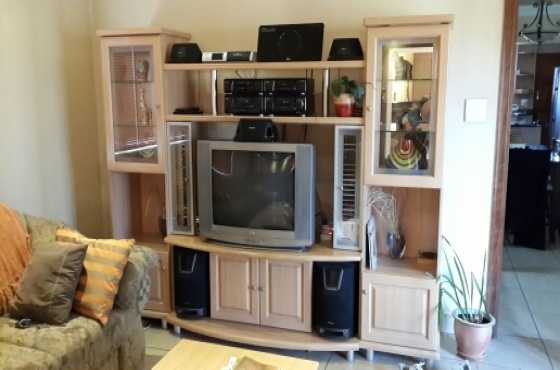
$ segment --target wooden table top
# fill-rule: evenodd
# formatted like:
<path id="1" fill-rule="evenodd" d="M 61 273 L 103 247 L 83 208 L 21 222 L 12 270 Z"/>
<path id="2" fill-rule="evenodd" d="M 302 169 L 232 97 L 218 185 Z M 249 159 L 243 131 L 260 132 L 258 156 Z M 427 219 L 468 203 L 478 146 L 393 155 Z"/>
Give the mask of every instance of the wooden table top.
<path id="1" fill-rule="evenodd" d="M 249 357 L 264 364 L 273 365 L 282 370 L 317 370 L 319 366 L 317 362 L 261 352 L 209 343 L 189 340 L 181 340 L 174 348 L 157 363 L 153 370 L 220 370 L 226 366 L 231 357 L 235 357 L 239 360 L 245 356 Z"/>

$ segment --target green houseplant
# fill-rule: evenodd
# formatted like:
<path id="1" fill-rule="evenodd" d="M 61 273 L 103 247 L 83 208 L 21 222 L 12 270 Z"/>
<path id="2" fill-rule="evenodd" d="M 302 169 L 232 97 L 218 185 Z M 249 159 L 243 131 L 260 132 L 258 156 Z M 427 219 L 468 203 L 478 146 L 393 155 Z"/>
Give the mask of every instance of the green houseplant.
<path id="1" fill-rule="evenodd" d="M 493 316 L 487 312 L 486 291 L 486 271 L 487 257 L 485 252 L 482 272 L 479 280 L 473 272 L 467 274 L 463 264 L 457 253 L 446 238 L 443 238 L 447 245 L 443 250 L 444 258 L 448 272 L 439 277 L 441 295 L 447 296 L 458 307 L 454 312 L 454 328 L 457 345 L 457 352 L 461 357 L 477 360 L 484 358 L 491 339 L 493 326 L 496 324 Z M 450 254 L 446 249 L 451 250 Z"/>
<path id="2" fill-rule="evenodd" d="M 335 108 L 337 116 L 342 117 L 348 117 L 352 115 L 353 107 L 356 102 L 360 102 L 364 95 L 364 88 L 355 81 L 350 79 L 346 76 L 333 80 L 330 87 L 334 100 Z"/>

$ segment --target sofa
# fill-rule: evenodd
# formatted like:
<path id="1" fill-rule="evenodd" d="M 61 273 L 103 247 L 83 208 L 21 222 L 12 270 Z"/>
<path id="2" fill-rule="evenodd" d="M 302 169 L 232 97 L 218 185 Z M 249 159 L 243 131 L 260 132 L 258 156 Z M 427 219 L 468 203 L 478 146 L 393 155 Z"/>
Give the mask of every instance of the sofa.
<path id="1" fill-rule="evenodd" d="M 0 369 L 33 370 L 143 370 L 145 354 L 144 332 L 141 320 L 141 311 L 148 298 L 150 283 L 148 270 L 157 264 L 157 255 L 149 248 L 135 245 L 129 256 L 110 318 L 105 328 L 96 321 L 74 313 L 66 324 L 59 326 L 52 326 L 44 324 L 34 324 L 25 330 L 14 327 L 17 321 L 5 316 L 0 318 Z M 31 238 L 32 246 L 42 243 L 55 241 L 56 231 L 62 224 L 45 219 L 22 214 L 17 214 Z"/>

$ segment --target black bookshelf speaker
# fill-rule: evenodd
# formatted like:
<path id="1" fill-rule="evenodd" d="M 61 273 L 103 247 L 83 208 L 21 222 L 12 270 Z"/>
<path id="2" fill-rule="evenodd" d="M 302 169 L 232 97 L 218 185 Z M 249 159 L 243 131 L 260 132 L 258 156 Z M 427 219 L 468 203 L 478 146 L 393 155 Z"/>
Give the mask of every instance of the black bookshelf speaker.
<path id="1" fill-rule="evenodd" d="M 259 27 L 257 57 L 257 61 L 262 62 L 305 61 L 321 61 L 322 55 L 324 23 L 307 23 L 303 24 L 267 25 Z"/>
<path id="2" fill-rule="evenodd" d="M 196 43 L 180 43 L 172 45 L 172 48 L 169 63 L 201 63 L 202 59 L 202 53 L 199 47 Z"/>
<path id="3" fill-rule="evenodd" d="M 318 335 L 325 337 L 346 339 L 351 338 L 355 335 L 357 327 L 357 301 L 358 279 L 358 267 L 357 263 L 349 262 L 315 262 L 313 269 L 313 299 L 312 303 L 313 317 L 313 328 Z"/>
<path id="4" fill-rule="evenodd" d="M 209 267 L 209 253 L 178 247 L 174 247 L 173 256 L 174 263 L 175 303 L 175 310 L 179 318 L 192 318 L 205 317 L 209 316 L 210 300 Z"/>
<path id="5" fill-rule="evenodd" d="M 359 60 L 363 60 L 363 51 L 360 42 L 358 38 L 339 38 L 333 40 L 329 54 L 328 60 L 331 61 Z"/>

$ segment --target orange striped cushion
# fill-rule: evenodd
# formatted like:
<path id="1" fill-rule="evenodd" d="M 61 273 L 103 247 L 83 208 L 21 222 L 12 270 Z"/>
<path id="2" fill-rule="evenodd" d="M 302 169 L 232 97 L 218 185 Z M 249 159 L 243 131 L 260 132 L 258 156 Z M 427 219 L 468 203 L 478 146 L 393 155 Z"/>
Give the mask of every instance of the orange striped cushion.
<path id="1" fill-rule="evenodd" d="M 123 274 L 134 240 L 90 239 L 73 230 L 61 228 L 57 232 L 57 240 L 60 241 L 89 244 L 84 263 L 83 270 L 74 299 L 73 310 L 78 313 L 99 321 L 102 325 L 106 325 L 116 296 L 118 292 L 119 284 Z"/>

